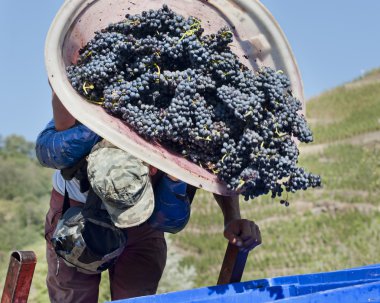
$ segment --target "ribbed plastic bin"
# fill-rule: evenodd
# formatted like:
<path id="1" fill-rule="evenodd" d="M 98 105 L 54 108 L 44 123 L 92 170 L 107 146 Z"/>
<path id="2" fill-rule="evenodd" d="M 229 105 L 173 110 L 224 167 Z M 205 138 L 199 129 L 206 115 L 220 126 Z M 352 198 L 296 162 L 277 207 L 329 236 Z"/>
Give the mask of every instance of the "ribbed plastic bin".
<path id="1" fill-rule="evenodd" d="M 342 270 L 338 271 L 279 277 L 211 287 L 207 287 L 190 290 L 124 300 L 112 301 L 120 303 L 188 303 L 192 302 L 203 303 L 261 303 L 274 302 L 283 303 L 287 302 L 298 303 L 349 303 L 380 302 L 380 264 L 376 264 L 363 267 Z"/>
<path id="2" fill-rule="evenodd" d="M 290 78 L 294 95 L 303 101 L 303 88 L 300 74 L 290 47 L 282 31 L 270 13 L 259 1 L 249 0 L 142 0 L 135 1 L 123 0 L 94 1 L 84 0 L 67 0 L 57 14 L 51 26 L 46 40 L 45 57 L 47 73 L 52 87 L 65 106 L 74 117 L 104 138 L 148 163 L 194 186 L 212 192 L 227 195 L 234 194 L 226 189 L 225 184 L 219 181 L 216 176 L 176 154 L 171 153 L 159 145 L 148 142 L 137 135 L 127 126 L 119 120 L 110 116 L 100 107 L 89 103 L 73 89 L 66 76 L 65 67 L 76 62 L 79 50 L 94 36 L 94 32 L 106 27 L 110 23 L 123 20 L 126 13 L 133 14 L 140 13 L 144 10 L 161 8 L 163 4 L 167 4 L 170 8 L 185 16 L 195 16 L 201 19 L 206 33 L 215 32 L 223 26 L 228 25 L 233 29 L 235 42 L 231 46 L 244 64 L 253 69 L 257 69 L 261 66 L 268 66 L 284 71 Z"/>

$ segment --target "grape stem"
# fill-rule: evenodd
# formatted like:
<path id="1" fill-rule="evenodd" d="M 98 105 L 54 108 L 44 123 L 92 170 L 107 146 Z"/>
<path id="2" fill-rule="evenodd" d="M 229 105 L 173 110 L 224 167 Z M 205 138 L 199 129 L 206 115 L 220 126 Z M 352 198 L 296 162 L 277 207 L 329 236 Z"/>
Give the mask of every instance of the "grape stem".
<path id="1" fill-rule="evenodd" d="M 83 84 L 82 88 L 86 95 L 88 95 L 88 93 L 87 89 L 91 90 L 94 89 L 94 85 L 90 83 L 87 83 L 86 80 Z"/>

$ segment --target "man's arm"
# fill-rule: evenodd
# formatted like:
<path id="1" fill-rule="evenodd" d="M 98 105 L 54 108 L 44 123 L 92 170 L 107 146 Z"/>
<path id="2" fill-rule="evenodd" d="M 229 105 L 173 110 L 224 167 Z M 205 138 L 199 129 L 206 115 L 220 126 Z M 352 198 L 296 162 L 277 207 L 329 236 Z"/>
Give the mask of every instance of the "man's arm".
<path id="1" fill-rule="evenodd" d="M 94 145 L 99 141 L 100 137 L 85 126 L 81 124 L 76 124 L 75 118 L 71 115 L 63 105 L 54 92 L 53 91 L 52 99 L 52 103 L 54 119 L 51 121 L 39 135 L 36 142 L 36 155 L 41 165 L 52 168 L 59 169 L 70 167 L 74 165 L 89 153 Z"/>
<path id="2" fill-rule="evenodd" d="M 214 193 L 214 197 L 216 201 L 221 209 L 224 216 L 224 224 L 225 228 L 231 221 L 241 219 L 240 212 L 239 201 L 239 197 L 237 196 L 223 196 L 215 194 Z"/>
<path id="3" fill-rule="evenodd" d="M 70 128 L 76 123 L 75 119 L 63 105 L 53 90 L 52 92 L 52 101 L 53 115 L 55 123 L 55 129 L 58 131 L 62 131 Z"/>
<path id="4" fill-rule="evenodd" d="M 261 234 L 258 226 L 252 221 L 245 219 L 241 219 L 240 213 L 239 200 L 239 196 L 223 196 L 214 194 L 215 199 L 220 207 L 224 216 L 224 227 L 225 225 L 224 235 L 231 243 L 237 245 L 243 250 L 248 251 L 261 244 Z"/>

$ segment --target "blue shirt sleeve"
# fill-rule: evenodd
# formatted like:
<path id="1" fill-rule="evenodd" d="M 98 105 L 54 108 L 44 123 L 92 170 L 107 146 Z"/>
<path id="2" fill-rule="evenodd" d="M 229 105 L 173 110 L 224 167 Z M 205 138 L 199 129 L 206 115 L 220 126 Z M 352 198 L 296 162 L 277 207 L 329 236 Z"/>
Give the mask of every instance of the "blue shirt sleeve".
<path id="1" fill-rule="evenodd" d="M 159 180 L 159 183 L 155 189 L 155 207 L 152 216 L 148 219 L 148 223 L 154 228 L 164 232 L 176 233 L 182 230 L 188 222 L 190 217 L 191 208 L 187 194 L 186 195 L 187 184 L 181 181 L 173 181 L 165 175 Z"/>
<path id="2" fill-rule="evenodd" d="M 43 166 L 57 169 L 61 169 L 75 165 L 80 160 L 88 154 L 89 154 L 93 146 L 101 139 L 98 135 L 82 124 L 78 124 L 69 129 L 61 131 L 56 131 L 54 120 L 51 120 L 45 128 L 39 135 L 36 142 L 36 157 Z"/>

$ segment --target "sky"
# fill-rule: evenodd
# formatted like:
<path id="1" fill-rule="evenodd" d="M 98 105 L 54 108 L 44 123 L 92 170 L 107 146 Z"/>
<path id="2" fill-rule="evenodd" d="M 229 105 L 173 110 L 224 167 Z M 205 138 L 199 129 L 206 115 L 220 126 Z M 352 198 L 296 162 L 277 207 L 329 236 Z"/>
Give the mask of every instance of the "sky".
<path id="1" fill-rule="evenodd" d="M 305 95 L 307 99 L 360 76 L 374 68 L 380 67 L 380 41 L 379 37 L 380 21 L 380 0 L 262 0 L 262 2 L 275 17 L 287 37 L 299 66 L 303 80 Z M 4 137 L 13 134 L 21 135 L 30 141 L 34 141 L 39 133 L 52 117 L 51 102 L 51 92 L 48 85 L 44 62 L 44 45 L 47 32 L 53 19 L 63 2 L 62 0 L 47 1 L 9 0 L 0 0 L 0 71 L 0 136 Z"/>

